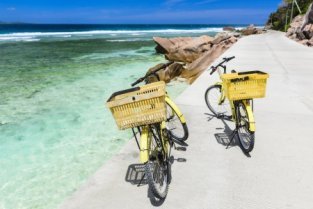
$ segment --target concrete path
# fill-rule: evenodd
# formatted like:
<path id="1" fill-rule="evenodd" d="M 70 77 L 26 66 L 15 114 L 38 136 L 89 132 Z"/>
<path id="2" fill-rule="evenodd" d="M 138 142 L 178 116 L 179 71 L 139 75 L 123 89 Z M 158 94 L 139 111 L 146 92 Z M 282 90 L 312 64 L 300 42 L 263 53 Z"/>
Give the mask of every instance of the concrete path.
<path id="1" fill-rule="evenodd" d="M 210 77 L 207 71 L 178 98 L 177 102 L 186 116 L 190 132 L 189 145 L 187 152 L 173 152 L 175 158 L 185 158 L 186 162 L 174 162 L 172 169 L 173 180 L 165 202 L 156 202 L 150 199 L 147 190 L 147 185 L 139 187 L 125 181 L 129 166 L 138 162 L 138 153 L 134 141 L 130 141 L 121 151 L 100 169 L 71 197 L 61 205 L 60 209 L 124 209 L 153 208 L 157 206 L 161 208 L 198 209 L 265 209 L 269 208 L 278 209 L 306 209 L 313 208 L 313 70 L 313 50 L 285 38 L 283 33 L 270 32 L 264 35 L 251 36 L 243 38 L 222 56 L 236 56 L 235 60 L 229 63 L 229 69 L 234 69 L 238 71 L 253 70 L 260 70 L 270 73 L 266 98 L 255 100 L 256 134 L 256 143 L 250 157 L 243 154 L 240 148 L 236 145 L 226 150 L 224 145 L 217 140 L 221 138 L 227 141 L 227 134 L 234 127 L 232 123 L 224 123 L 220 120 L 211 117 L 204 101 L 204 93 L 207 87 L 217 81 L 218 75 Z"/>

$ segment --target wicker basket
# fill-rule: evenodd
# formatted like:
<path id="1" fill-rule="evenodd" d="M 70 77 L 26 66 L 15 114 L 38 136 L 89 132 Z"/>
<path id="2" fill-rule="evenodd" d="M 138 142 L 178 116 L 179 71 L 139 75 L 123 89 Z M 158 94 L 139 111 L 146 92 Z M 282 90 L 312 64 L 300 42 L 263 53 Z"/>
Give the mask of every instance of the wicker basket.
<path id="1" fill-rule="evenodd" d="M 264 96 L 265 98 L 267 78 L 270 76 L 268 74 L 260 71 L 250 71 L 246 72 L 226 74 L 225 74 L 221 76 L 226 94 L 226 96 L 229 100 L 233 101 L 238 100 L 258 98 L 263 98 Z"/>
<path id="2" fill-rule="evenodd" d="M 112 113 L 118 127 L 123 130 L 124 129 L 136 127 L 138 126 L 156 123 L 166 120 L 166 110 L 165 95 L 166 93 L 165 88 L 165 84 L 162 80 L 161 82 L 157 82 L 143 86 L 114 93 L 107 102 L 107 106 Z"/>

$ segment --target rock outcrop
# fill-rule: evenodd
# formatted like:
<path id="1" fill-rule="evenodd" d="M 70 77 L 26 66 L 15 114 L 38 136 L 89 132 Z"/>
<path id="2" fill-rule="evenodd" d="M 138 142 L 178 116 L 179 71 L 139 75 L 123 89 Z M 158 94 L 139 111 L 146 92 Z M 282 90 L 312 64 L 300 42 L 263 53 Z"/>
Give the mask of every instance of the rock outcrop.
<path id="1" fill-rule="evenodd" d="M 200 36 L 202 37 L 194 38 L 173 38 L 171 39 L 155 37 L 154 40 L 157 44 L 157 45 L 156 49 L 161 47 L 167 49 L 161 54 L 165 54 L 166 59 L 173 61 L 189 63 L 201 56 L 202 53 L 211 49 L 211 43 L 214 39 L 212 37 L 208 36 Z M 163 43 L 172 43 L 170 44 L 166 44 L 166 45 Z"/>
<path id="2" fill-rule="evenodd" d="M 223 31 L 227 31 L 231 32 L 236 31 L 236 28 L 228 26 L 226 27 L 225 28 L 224 26 Z"/>
<path id="3" fill-rule="evenodd" d="M 251 25 L 246 28 L 241 30 L 242 35 L 249 36 L 247 35 L 261 34 L 265 31 L 262 29 L 257 28 L 253 25 Z"/>
<path id="4" fill-rule="evenodd" d="M 185 78 L 191 83 L 199 77 L 203 71 L 205 71 L 210 65 L 217 58 L 222 54 L 236 42 L 237 42 L 237 38 L 236 38 L 232 36 L 222 40 L 218 43 L 213 45 L 211 49 L 202 54 L 202 56 L 195 60 L 193 62 L 186 65 L 186 69 L 182 72 L 181 77 Z"/>
<path id="5" fill-rule="evenodd" d="M 226 33 L 220 33 L 213 37 L 207 36 L 205 35 L 200 37 L 194 38 L 187 37 L 183 38 L 182 37 L 176 38 L 165 38 L 155 37 L 153 38 L 156 44 L 156 51 L 165 55 L 165 58 L 170 61 L 174 61 L 174 63 L 165 69 L 158 72 L 160 79 L 166 82 L 170 82 L 174 78 L 179 76 L 190 83 L 192 83 L 203 71 L 207 69 L 212 62 L 229 48 L 232 44 L 236 42 L 238 38 L 238 34 Z M 149 73 L 161 65 L 158 65 L 148 70 Z M 155 81 L 156 78 L 150 78 L 150 81 Z"/>
<path id="6" fill-rule="evenodd" d="M 285 35 L 291 39 L 296 41 L 304 45 L 312 47 L 313 45 L 313 24 L 311 23 L 307 23 L 302 29 L 302 27 L 305 17 L 300 15 L 296 17 L 295 17 L 290 25 L 290 27 Z"/>
<path id="7" fill-rule="evenodd" d="M 196 38 L 188 37 L 167 38 L 155 37 L 153 39 L 156 44 L 156 52 L 163 54 L 167 60 L 175 62 L 168 67 L 158 72 L 158 75 L 161 81 L 169 82 L 178 77 L 182 80 L 192 83 L 204 71 L 210 66 L 212 62 L 222 54 L 235 43 L 237 42 L 238 38 L 245 35 L 259 34 L 265 32 L 262 30 L 251 25 L 241 31 L 236 31 L 235 28 L 229 27 L 224 27 L 225 32 L 220 33 L 213 37 L 205 35 Z M 153 71 L 161 66 L 161 64 L 149 69 L 148 73 Z M 157 77 L 152 77 L 148 80 L 152 82 L 157 80 Z"/>
<path id="8" fill-rule="evenodd" d="M 171 81 L 173 79 L 181 75 L 181 74 L 184 69 L 183 64 L 178 63 L 174 63 L 172 64 L 166 68 L 162 70 L 157 72 L 157 76 L 158 75 L 160 80 L 164 81 L 167 83 Z M 147 74 L 154 71 L 158 68 L 162 66 L 164 64 L 159 64 L 154 67 L 150 68 L 147 73 Z M 154 82 L 158 81 L 158 78 L 154 76 L 152 76 L 148 78 L 148 83 Z"/>
<path id="9" fill-rule="evenodd" d="M 156 49 L 155 47 L 157 53 L 165 54 L 166 53 L 170 53 L 172 47 L 173 48 L 177 48 L 181 46 L 186 44 L 187 43 L 193 39 L 190 37 L 181 37 L 169 39 L 165 38 L 155 37 L 153 39 L 157 44 Z"/>

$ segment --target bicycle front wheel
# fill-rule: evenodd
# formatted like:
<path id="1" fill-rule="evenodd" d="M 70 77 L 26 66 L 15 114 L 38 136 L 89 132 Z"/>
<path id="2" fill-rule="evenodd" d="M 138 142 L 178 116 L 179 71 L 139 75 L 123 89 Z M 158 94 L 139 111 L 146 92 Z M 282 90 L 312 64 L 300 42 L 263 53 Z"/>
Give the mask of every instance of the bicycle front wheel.
<path id="1" fill-rule="evenodd" d="M 211 86 L 206 90 L 205 95 L 205 100 L 208 107 L 212 113 L 216 116 L 221 117 L 219 116 L 231 117 L 232 114 L 229 102 L 226 98 L 221 98 L 223 97 L 222 86 L 218 84 Z"/>
<path id="2" fill-rule="evenodd" d="M 163 199 L 167 196 L 170 181 L 171 177 L 171 167 L 168 158 L 167 154 L 170 150 L 163 150 L 166 149 L 162 144 L 161 140 L 158 136 L 158 131 L 154 129 L 151 129 L 148 135 L 148 141 L 150 141 L 150 149 L 149 147 L 150 152 L 149 161 L 145 165 L 145 172 L 149 186 L 149 188 L 152 193 L 156 198 Z"/>
<path id="3" fill-rule="evenodd" d="M 175 104 L 171 104 L 167 102 L 166 104 L 167 112 L 167 122 L 166 124 L 168 129 L 171 133 L 171 136 L 175 139 L 179 140 L 180 141 L 186 141 L 189 135 L 188 130 L 187 124 L 182 122 L 180 118 L 180 116 L 175 110 L 176 106 L 174 109 L 173 105 Z"/>
<path id="4" fill-rule="evenodd" d="M 240 144 L 241 149 L 246 153 L 248 153 L 252 151 L 254 147 L 255 137 L 255 133 L 250 131 L 249 128 L 249 119 L 247 111 L 245 106 L 241 101 L 239 104 L 238 102 L 237 113 L 238 132 L 238 136 Z"/>

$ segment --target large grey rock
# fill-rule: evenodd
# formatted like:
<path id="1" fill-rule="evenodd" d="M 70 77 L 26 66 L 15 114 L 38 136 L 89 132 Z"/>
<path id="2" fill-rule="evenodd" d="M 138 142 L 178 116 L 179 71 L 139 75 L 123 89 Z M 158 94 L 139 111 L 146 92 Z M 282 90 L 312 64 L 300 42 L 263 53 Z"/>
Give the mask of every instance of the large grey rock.
<path id="1" fill-rule="evenodd" d="M 157 37 L 153 37 L 153 39 L 157 45 L 155 49 L 156 49 L 157 53 L 161 53 L 163 54 L 171 52 L 173 49 L 178 48 L 183 45 L 184 45 L 193 39 L 190 37 L 186 37 L 170 38 L 172 39 Z"/>
<path id="2" fill-rule="evenodd" d="M 218 33 L 215 37 L 213 41 L 212 40 L 212 44 L 216 44 L 215 45 L 220 43 L 221 42 L 229 38 L 230 38 L 230 34 L 228 33 Z"/>
<path id="3" fill-rule="evenodd" d="M 290 27 L 287 32 L 286 35 L 288 37 L 300 43 L 309 46 L 313 46 L 310 44 L 310 40 L 313 36 L 313 24 L 307 23 L 302 29 L 302 24 L 305 20 L 305 17 L 300 15 L 296 17 L 295 17 L 290 25 Z"/>
<path id="4" fill-rule="evenodd" d="M 166 68 L 163 69 L 157 72 L 158 77 L 159 75 L 160 80 L 165 82 L 168 83 L 174 78 L 180 76 L 183 69 L 183 65 L 179 63 L 174 63 L 172 64 Z M 163 65 L 164 64 L 159 64 L 154 67 L 150 68 L 147 73 L 147 74 L 154 71 L 155 70 Z M 158 78 L 154 76 L 152 76 L 148 78 L 148 81 L 149 83 L 158 81 Z"/>
<path id="5" fill-rule="evenodd" d="M 223 31 L 228 31 L 232 32 L 236 30 L 234 27 L 227 26 L 229 27 L 225 27 L 224 26 Z"/>
<path id="6" fill-rule="evenodd" d="M 165 54 L 165 56 L 168 60 L 188 63 L 192 62 L 198 58 L 205 52 L 211 49 L 213 38 L 209 36 L 200 36 L 202 37 L 195 38 L 186 42 L 184 43 L 186 44 L 173 48 L 171 48 L 170 52 Z"/>
<path id="7" fill-rule="evenodd" d="M 309 46 L 313 46 L 313 37 L 308 41 L 307 45 Z"/>
<path id="8" fill-rule="evenodd" d="M 266 30 L 263 31 L 263 29 L 256 28 L 254 25 L 251 25 L 246 28 L 241 30 L 242 35 L 248 36 L 249 35 L 257 34 L 261 34 L 265 32 Z"/>
<path id="9" fill-rule="evenodd" d="M 210 51 L 205 52 L 203 55 L 193 62 L 189 64 L 187 64 L 186 68 L 182 73 L 181 77 L 187 78 L 189 83 L 193 83 L 209 66 L 212 62 L 222 54 L 235 43 L 236 43 L 238 39 L 234 37 L 231 37 L 213 46 Z"/>
<path id="10" fill-rule="evenodd" d="M 297 34 L 297 38 L 300 40 L 305 40 L 306 38 L 306 37 L 303 32 L 304 31 L 297 31 L 296 34 Z"/>
<path id="11" fill-rule="evenodd" d="M 166 38 L 154 37 L 154 41 L 156 42 L 157 46 L 156 48 L 157 52 L 164 54 L 166 59 L 171 61 L 178 62 L 183 62 L 184 65 L 176 63 L 172 64 L 167 69 L 160 70 L 158 74 L 161 80 L 168 82 L 174 78 L 180 76 L 188 80 L 189 83 L 191 83 L 219 56 L 234 43 L 237 42 L 237 38 L 232 35 L 232 33 L 218 33 L 214 38 L 209 36 L 203 36 L 195 38 L 172 38 L 170 39 Z M 149 70 L 148 73 L 159 67 L 161 65 L 157 65 Z M 155 78 L 151 78 L 151 81 L 155 81 Z"/>

